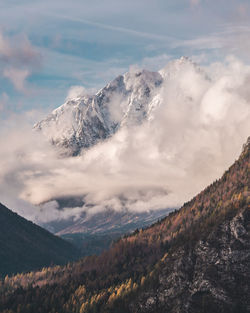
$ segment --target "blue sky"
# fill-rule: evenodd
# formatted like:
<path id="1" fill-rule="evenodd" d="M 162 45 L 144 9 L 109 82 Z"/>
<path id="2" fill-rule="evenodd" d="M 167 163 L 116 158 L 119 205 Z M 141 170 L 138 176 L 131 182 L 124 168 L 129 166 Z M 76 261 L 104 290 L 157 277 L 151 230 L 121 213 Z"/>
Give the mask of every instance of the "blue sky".
<path id="1" fill-rule="evenodd" d="M 76 85 L 82 85 L 86 88 L 93 89 L 99 88 L 118 75 L 128 70 L 131 65 L 135 65 L 153 70 L 158 70 L 170 60 L 185 55 L 191 57 L 199 63 L 206 63 L 223 59 L 226 55 L 233 54 L 249 63 L 250 9 L 249 0 L 177 0 L 129 0 L 125 1 L 117 0 L 68 1 L 62 0 L 58 1 L 2 0 L 0 4 L 0 113 L 2 118 L 14 112 L 28 111 L 32 109 L 48 111 L 62 104 L 70 87 Z"/>

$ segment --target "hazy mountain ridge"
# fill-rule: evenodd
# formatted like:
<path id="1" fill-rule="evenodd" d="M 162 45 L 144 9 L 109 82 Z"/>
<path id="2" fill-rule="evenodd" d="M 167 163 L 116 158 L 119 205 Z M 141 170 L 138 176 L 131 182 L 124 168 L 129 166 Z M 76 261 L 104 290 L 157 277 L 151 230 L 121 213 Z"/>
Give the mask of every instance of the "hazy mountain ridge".
<path id="1" fill-rule="evenodd" d="M 82 217 L 69 226 L 56 233 L 64 239 L 70 242 L 76 246 L 81 250 L 81 255 L 84 256 L 96 254 L 99 254 L 110 247 L 112 243 L 125 234 L 128 234 L 138 229 L 148 226 L 164 217 L 171 209 L 166 210 L 161 210 L 145 212 L 131 212 L 127 211 L 117 212 L 109 210 L 89 216 Z"/>
<path id="2" fill-rule="evenodd" d="M 166 215 L 169 210 L 165 209 L 167 210 L 163 210 L 144 212 L 130 212 L 126 211 L 118 212 L 110 210 L 106 210 L 102 212 L 88 216 L 83 217 L 78 219 L 73 225 L 67 227 L 56 233 L 57 235 L 61 235 L 79 233 L 95 234 L 109 232 L 114 232 L 127 233 L 134 230 L 139 227 L 139 228 L 147 226 L 151 224 Z"/>
<path id="3" fill-rule="evenodd" d="M 146 227 L 164 217 L 172 209 L 154 210 L 142 212 L 134 212 L 126 210 L 116 211 L 110 209 L 106 209 L 103 211 L 86 215 L 86 212 L 82 212 L 78 219 L 56 220 L 49 223 L 41 224 L 42 227 L 48 230 L 73 244 L 79 248 L 82 256 L 98 254 L 110 247 L 113 242 L 125 234 L 130 233 L 139 228 Z M 62 200 L 58 200 L 63 210 L 63 205 L 70 203 L 73 207 L 74 201 L 71 199 L 66 199 Z M 76 201 L 74 205 L 78 205 Z"/>
<path id="4" fill-rule="evenodd" d="M 249 139 L 240 157 L 219 180 L 213 183 L 179 210 L 172 213 L 161 221 L 144 230 L 137 231 L 132 235 L 125 237 L 119 241 L 108 251 L 97 257 L 90 257 L 66 267 L 50 268 L 43 272 L 17 277 L 7 282 L 2 288 L 9 288 L 13 291 L 6 292 L 0 303 L 0 307 L 3 312 L 17 312 L 17 305 L 20 312 L 27 312 L 27 306 L 40 312 L 102 312 L 115 313 L 142 312 L 175 312 L 186 313 L 197 312 L 215 313 L 220 312 L 245 313 L 250 311 L 249 294 L 250 288 L 249 284 L 250 274 L 249 270 L 250 256 L 249 238 L 250 234 L 249 217 L 249 162 L 250 146 Z M 20 285 L 25 288 L 29 283 L 33 284 L 33 288 L 27 289 L 16 289 Z M 31 303 L 27 296 L 36 300 Z M 23 300 L 17 303 L 16 298 Z"/>

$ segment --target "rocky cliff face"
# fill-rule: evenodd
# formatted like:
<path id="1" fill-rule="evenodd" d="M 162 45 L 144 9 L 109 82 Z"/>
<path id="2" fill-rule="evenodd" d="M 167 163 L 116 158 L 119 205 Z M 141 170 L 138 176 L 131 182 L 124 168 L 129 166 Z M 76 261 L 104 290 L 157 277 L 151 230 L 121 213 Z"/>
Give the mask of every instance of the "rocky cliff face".
<path id="1" fill-rule="evenodd" d="M 200 240 L 192 248 L 180 248 L 169 257 L 165 258 L 161 265 L 161 270 L 159 276 L 159 285 L 155 288 L 141 293 L 140 297 L 130 306 L 132 312 L 171 312 L 175 313 L 228 312 L 250 312 L 250 287 L 249 283 L 250 279 L 250 211 L 247 209 L 219 226 L 215 231 L 210 234 L 206 240 Z"/>

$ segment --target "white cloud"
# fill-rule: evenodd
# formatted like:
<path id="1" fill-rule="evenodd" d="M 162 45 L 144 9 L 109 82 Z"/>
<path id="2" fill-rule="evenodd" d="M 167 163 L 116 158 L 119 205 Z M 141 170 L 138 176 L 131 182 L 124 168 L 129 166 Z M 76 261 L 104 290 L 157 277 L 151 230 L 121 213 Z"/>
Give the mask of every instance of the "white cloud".
<path id="1" fill-rule="evenodd" d="M 26 35 L 22 34 L 17 35 L 10 37 L 4 36 L 3 32 L 0 31 L 0 59 L 6 63 L 14 64 L 16 66 L 24 66 L 22 65 L 30 66 L 39 66 L 41 61 L 41 56 L 35 47 L 34 48 Z"/>
<path id="2" fill-rule="evenodd" d="M 25 92 L 26 91 L 25 84 L 27 78 L 30 74 L 29 70 L 25 69 L 7 68 L 3 71 L 3 76 L 9 79 L 17 90 L 23 92 Z"/>
<path id="3" fill-rule="evenodd" d="M 211 80 L 200 70 L 196 71 L 191 65 L 184 66 L 172 76 L 167 76 L 158 97 L 161 104 L 156 107 L 152 120 L 136 127 L 123 128 L 111 138 L 93 147 L 79 157 L 59 158 L 54 149 L 38 134 L 19 124 L 11 130 L 9 126 L 1 132 L 0 143 L 1 147 L 0 162 L 0 197 L 12 198 L 36 205 L 46 202 L 50 203 L 31 213 L 31 209 L 22 213 L 36 220 L 45 221 L 79 215 L 82 211 L 96 212 L 108 207 L 118 210 L 125 208 L 138 211 L 179 206 L 220 176 L 239 155 L 242 146 L 249 134 L 250 102 L 249 84 L 250 78 L 250 67 L 231 57 L 224 63 L 211 64 L 207 69 Z M 56 202 L 51 202 L 56 199 L 69 196 L 82 196 L 85 204 L 83 208 L 68 209 L 58 212 Z M 174 68 L 175 62 L 168 66 Z"/>
<path id="4" fill-rule="evenodd" d="M 24 35 L 18 35 L 10 37 L 5 36 L 0 30 L 0 65 L 2 68 L 2 73 L 3 77 L 7 78 L 12 83 L 16 90 L 26 93 L 27 91 L 25 86 L 25 82 L 28 76 L 40 66 L 41 62 L 41 56 L 39 52 L 32 46 L 28 38 Z"/>
<path id="5" fill-rule="evenodd" d="M 80 97 L 89 95 L 93 93 L 93 90 L 87 90 L 85 87 L 81 86 L 72 86 L 69 90 L 68 92 L 67 99 L 68 100 Z"/>

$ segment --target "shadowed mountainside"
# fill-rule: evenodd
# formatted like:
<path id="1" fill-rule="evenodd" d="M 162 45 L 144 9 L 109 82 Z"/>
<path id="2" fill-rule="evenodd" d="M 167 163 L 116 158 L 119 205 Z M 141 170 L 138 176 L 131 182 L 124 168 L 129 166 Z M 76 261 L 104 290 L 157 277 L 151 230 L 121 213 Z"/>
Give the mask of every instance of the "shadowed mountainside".
<path id="1" fill-rule="evenodd" d="M 4 205 L 0 204 L 0 265 L 0 275 L 12 274 L 14 273 L 28 271 L 55 264 L 64 264 L 71 260 L 71 261 L 77 258 L 78 252 L 75 247 L 60 238 L 53 235 L 52 234 L 8 209 Z"/>

